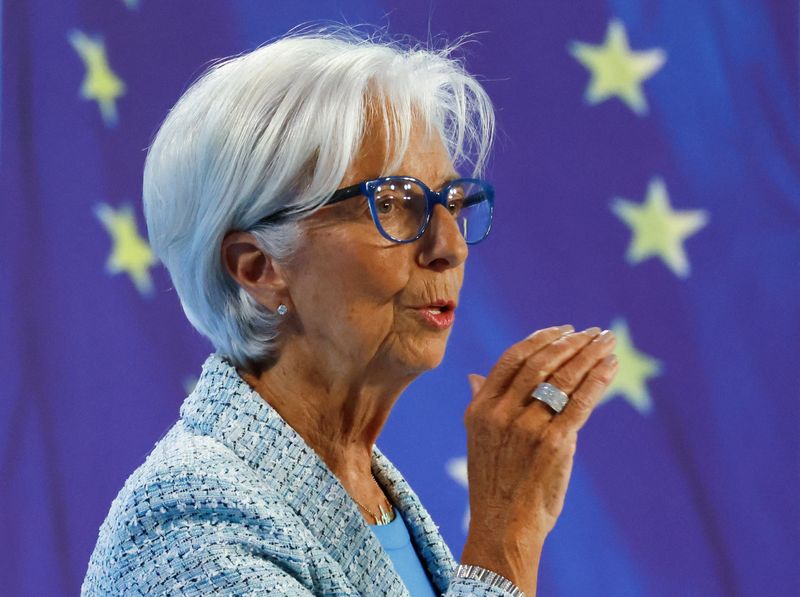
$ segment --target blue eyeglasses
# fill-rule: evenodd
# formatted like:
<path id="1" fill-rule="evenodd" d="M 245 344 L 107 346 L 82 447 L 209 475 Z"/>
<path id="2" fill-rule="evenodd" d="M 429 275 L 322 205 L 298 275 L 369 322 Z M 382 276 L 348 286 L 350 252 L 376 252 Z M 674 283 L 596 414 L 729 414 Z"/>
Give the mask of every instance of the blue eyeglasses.
<path id="1" fill-rule="evenodd" d="M 487 182 L 479 179 L 461 178 L 449 182 L 438 192 L 432 190 L 416 178 L 405 176 L 389 176 L 361 182 L 338 190 L 322 205 L 329 205 L 354 197 L 363 195 L 367 198 L 371 215 L 378 230 L 386 239 L 398 243 L 409 243 L 418 240 L 429 226 L 434 206 L 439 203 L 444 206 L 456 221 L 457 225 L 467 244 L 475 244 L 486 238 L 491 228 L 494 199 L 494 188 Z M 259 222 L 270 222 L 292 212 L 288 208 L 265 218 Z"/>

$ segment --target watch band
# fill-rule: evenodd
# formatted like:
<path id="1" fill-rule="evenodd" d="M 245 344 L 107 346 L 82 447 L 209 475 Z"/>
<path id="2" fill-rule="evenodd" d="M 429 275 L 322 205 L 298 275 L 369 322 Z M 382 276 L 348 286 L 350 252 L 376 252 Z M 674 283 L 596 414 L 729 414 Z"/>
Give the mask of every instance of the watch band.
<path id="1" fill-rule="evenodd" d="M 460 564 L 456 567 L 454 577 L 476 580 L 486 583 L 491 587 L 495 587 L 508 592 L 513 597 L 525 597 L 525 593 L 520 589 L 511 581 L 497 573 L 482 567 L 475 565 L 470 565 Z"/>

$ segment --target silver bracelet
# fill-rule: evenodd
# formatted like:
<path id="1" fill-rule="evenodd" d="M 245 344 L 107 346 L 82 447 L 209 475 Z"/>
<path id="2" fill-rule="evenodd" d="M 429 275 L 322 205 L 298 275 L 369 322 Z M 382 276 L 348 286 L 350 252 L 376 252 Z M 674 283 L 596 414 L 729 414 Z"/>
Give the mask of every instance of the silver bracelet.
<path id="1" fill-rule="evenodd" d="M 514 597 L 525 597 L 525 593 L 512 582 L 498 573 L 489 570 L 476 565 L 470 565 L 460 564 L 456 567 L 454 577 L 457 578 L 464 578 L 481 581 L 486 583 L 490 586 L 499 588 L 510 593 Z"/>

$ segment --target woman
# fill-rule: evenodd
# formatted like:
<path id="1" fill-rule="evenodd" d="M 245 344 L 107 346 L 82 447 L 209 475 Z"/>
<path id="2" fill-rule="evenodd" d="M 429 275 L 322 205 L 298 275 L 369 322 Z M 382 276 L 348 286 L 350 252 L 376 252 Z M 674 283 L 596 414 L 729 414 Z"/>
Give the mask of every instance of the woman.
<path id="1" fill-rule="evenodd" d="M 613 335 L 595 328 L 576 333 L 570 325 L 540 330 L 507 350 L 486 378 L 470 375 L 473 397 L 466 413 L 471 524 L 459 566 L 413 490 L 375 444 L 396 400 L 413 379 L 441 362 L 457 306 L 469 246 L 485 238 L 491 224 L 493 190 L 485 180 L 461 177 L 454 167 L 472 156 L 473 176 L 480 176 L 493 133 L 492 107 L 480 85 L 445 51 L 435 52 L 362 38 L 349 30 L 296 34 L 216 65 L 188 90 L 168 115 L 149 150 L 144 175 L 144 204 L 151 244 L 169 271 L 188 318 L 214 345 L 197 386 L 181 407 L 181 418 L 120 490 L 102 527 L 82 589 L 84 594 L 220 594 L 355 595 L 534 595 L 540 551 L 562 508 L 578 432 L 614 375 Z"/>

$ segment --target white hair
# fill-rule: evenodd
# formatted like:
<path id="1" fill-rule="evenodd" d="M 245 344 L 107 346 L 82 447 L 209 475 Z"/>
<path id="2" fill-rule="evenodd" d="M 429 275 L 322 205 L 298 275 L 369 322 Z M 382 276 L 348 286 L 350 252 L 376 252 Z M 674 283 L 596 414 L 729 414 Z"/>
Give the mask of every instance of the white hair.
<path id="1" fill-rule="evenodd" d="M 214 63 L 182 96 L 168 114 L 149 149 L 144 169 L 143 200 L 150 245 L 168 270 L 184 310 L 192 325 L 212 342 L 217 352 L 239 367 L 258 369 L 276 358 L 279 316 L 258 303 L 225 271 L 220 244 L 230 230 L 250 230 L 266 253 L 280 262 L 288 258 L 300 239 L 299 217 L 314 211 L 337 189 L 360 146 L 368 110 L 375 109 L 386 127 L 387 154 L 383 175 L 398 167 L 408 146 L 412 117 L 421 116 L 429 131 L 439 132 L 453 164 L 471 163 L 473 177 L 482 175 L 494 134 L 494 116 L 491 101 L 480 85 L 450 53 L 462 45 L 465 37 L 438 50 L 366 33 L 350 26 L 295 31 L 253 51 Z M 295 217 L 261 225 L 259 219 L 288 207 Z"/>

